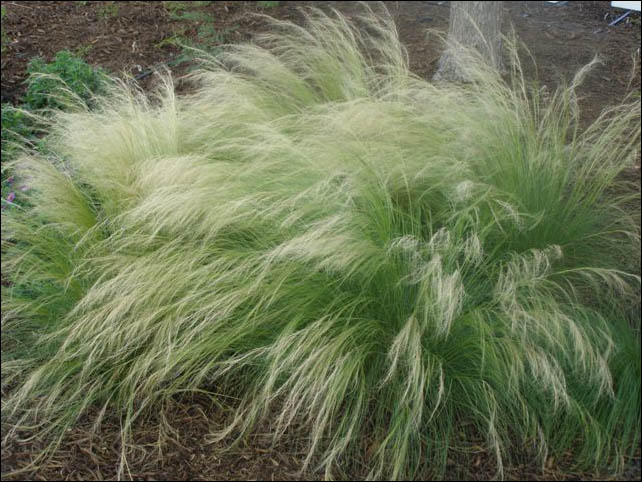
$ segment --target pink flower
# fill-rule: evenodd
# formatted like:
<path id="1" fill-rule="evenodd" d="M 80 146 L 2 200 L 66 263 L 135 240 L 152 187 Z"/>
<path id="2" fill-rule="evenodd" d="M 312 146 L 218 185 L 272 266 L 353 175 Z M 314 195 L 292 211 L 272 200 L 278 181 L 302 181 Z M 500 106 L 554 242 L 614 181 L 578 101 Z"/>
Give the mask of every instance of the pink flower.
<path id="1" fill-rule="evenodd" d="M 11 203 L 15 200 L 16 194 L 15 196 L 15 192 L 10 192 L 7 197 L 7 201 Z"/>

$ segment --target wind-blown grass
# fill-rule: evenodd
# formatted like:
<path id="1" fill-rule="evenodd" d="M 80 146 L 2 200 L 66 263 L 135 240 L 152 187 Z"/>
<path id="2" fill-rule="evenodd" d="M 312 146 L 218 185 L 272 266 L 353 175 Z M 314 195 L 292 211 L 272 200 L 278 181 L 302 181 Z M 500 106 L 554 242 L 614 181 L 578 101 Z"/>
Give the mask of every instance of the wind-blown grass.
<path id="1" fill-rule="evenodd" d="M 274 33 L 261 37 L 261 46 L 232 46 L 195 77 L 198 91 L 176 99 L 170 80 L 154 100 L 121 83 L 99 102 L 98 110 L 57 114 L 48 141 L 54 156 L 22 157 L 13 168 L 30 183 L 29 206 L 12 206 L 3 217 L 2 296 L 3 384 L 16 384 L 2 410 L 41 437 L 60 437 L 90 408 L 98 408 L 97 427 L 106 411 L 121 416 L 123 441 L 131 444 L 131 423 L 180 394 L 216 388 L 220 403 L 237 396 L 228 425 L 213 435 L 234 441 L 267 419 L 276 437 L 298 437 L 308 444 L 306 462 L 325 470 L 327 477 L 361 469 L 370 478 L 442 475 L 449 455 L 462 453 L 479 438 L 495 456 L 499 473 L 524 451 L 544 464 L 548 453 L 571 451 L 579 468 L 621 465 L 623 455 L 636 447 L 640 431 L 640 324 L 634 308 L 639 301 L 639 216 L 629 205 L 639 196 L 623 187 L 617 176 L 631 163 L 640 139 L 640 100 L 610 109 L 585 131 L 579 131 L 576 89 L 588 68 L 546 100 L 524 80 L 517 56 L 513 57 L 510 83 L 463 51 L 473 82 L 467 85 L 433 85 L 411 75 L 391 18 L 367 11 L 357 28 L 340 15 L 309 10 L 306 28 L 274 20 Z"/>

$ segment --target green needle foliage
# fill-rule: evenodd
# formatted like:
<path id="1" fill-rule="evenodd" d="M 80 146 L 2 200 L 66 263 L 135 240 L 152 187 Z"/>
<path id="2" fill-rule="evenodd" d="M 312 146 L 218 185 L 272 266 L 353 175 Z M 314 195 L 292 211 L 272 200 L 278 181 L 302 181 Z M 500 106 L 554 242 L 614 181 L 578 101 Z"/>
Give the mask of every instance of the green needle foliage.
<path id="1" fill-rule="evenodd" d="M 640 99 L 608 110 L 586 130 L 579 130 L 576 89 L 590 66 L 547 98 L 525 81 L 513 46 L 511 81 L 506 82 L 471 53 L 461 52 L 473 82 L 466 85 L 433 85 L 412 75 L 391 18 L 367 10 L 356 27 L 339 14 L 308 10 L 306 28 L 278 20 L 259 45 L 232 46 L 194 77 L 200 88 L 192 95 L 176 99 L 170 81 L 153 100 L 120 83 L 93 110 L 57 114 L 48 141 L 54 155 L 22 157 L 13 168 L 30 183 L 29 208 L 17 206 L 3 216 L 2 297 L 3 383 L 14 387 L 2 410 L 46 440 L 56 440 L 92 407 L 97 427 L 106 411 L 121 416 L 123 444 L 130 443 L 132 423 L 181 394 L 206 390 L 232 413 L 227 425 L 213 435 L 231 443 L 268 421 L 276 439 L 290 436 L 307 445 L 307 461 L 330 477 L 363 471 L 370 478 L 440 477 L 450 455 L 461 461 L 479 441 L 495 456 L 499 475 L 525 454 L 545 463 L 548 453 L 572 452 L 577 468 L 619 467 L 625 455 L 636 447 L 640 432 L 639 213 L 639 196 L 617 177 L 632 161 L 640 140 Z"/>

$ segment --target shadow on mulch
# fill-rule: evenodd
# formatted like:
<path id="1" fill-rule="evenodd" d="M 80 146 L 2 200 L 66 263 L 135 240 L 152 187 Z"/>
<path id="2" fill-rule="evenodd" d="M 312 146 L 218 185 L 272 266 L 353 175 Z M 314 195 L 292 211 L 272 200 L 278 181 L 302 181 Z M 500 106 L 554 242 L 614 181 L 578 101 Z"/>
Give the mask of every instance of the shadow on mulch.
<path id="1" fill-rule="evenodd" d="M 207 440 L 212 429 L 223 425 L 225 415 L 205 397 L 194 396 L 176 403 L 159 415 L 137 423 L 132 431 L 136 445 L 126 447 L 127 463 L 122 472 L 123 479 L 145 480 L 323 480 L 324 474 L 310 469 L 302 471 L 303 462 L 307 451 L 300 437 L 290 437 L 272 446 L 271 429 L 267 424 L 260 427 L 250 439 L 242 441 L 233 448 L 225 450 L 227 441 L 212 443 Z M 20 440 L 30 434 L 22 432 L 10 437 L 2 446 L 2 480 L 117 480 L 121 456 L 120 424 L 118 419 L 108 417 L 96 433 L 93 429 L 95 413 L 89 413 L 76 427 L 69 432 L 51 458 L 33 468 L 29 466 L 43 447 L 43 442 Z M 569 462 L 572 454 L 550 455 L 544 467 L 535 466 L 526 454 L 504 473 L 505 480 L 640 480 L 640 454 L 628 461 L 626 470 L 619 474 L 574 472 Z M 491 452 L 483 447 L 481 440 L 477 443 L 469 439 L 469 448 L 466 454 L 451 454 L 448 459 L 445 480 L 489 480 L 497 477 L 497 468 Z M 363 480 L 365 473 L 353 472 L 348 480 Z M 2 433 L 3 439 L 10 428 L 10 424 L 3 420 Z M 164 430 L 161 437 L 159 427 L 174 427 Z"/>

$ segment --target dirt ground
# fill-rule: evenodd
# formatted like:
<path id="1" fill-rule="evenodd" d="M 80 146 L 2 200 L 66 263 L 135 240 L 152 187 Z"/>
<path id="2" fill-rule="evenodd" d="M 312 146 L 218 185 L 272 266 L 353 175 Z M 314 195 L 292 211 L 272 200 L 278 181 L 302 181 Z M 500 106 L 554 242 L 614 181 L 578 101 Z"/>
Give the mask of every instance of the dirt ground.
<path id="1" fill-rule="evenodd" d="M 267 28 L 264 21 L 247 13 L 259 12 L 301 23 L 299 8 L 313 3 L 324 8 L 331 6 L 350 16 L 358 15 L 360 6 L 354 2 L 282 2 L 270 8 L 260 7 L 257 2 L 198 2 L 199 17 L 177 18 L 163 2 L 24 2 L 1 2 L 6 14 L 2 21 L 2 29 L 8 40 L 1 61 L 2 102 L 19 103 L 24 90 L 27 62 L 36 55 L 51 60 L 57 51 L 65 49 L 81 53 L 88 62 L 116 74 L 125 72 L 138 77 L 146 88 L 153 81 L 152 70 L 167 64 L 178 77 L 189 70 L 189 62 L 177 62 L 183 49 L 172 41 L 179 38 L 198 41 L 205 25 L 217 34 L 213 43 L 250 41 L 255 34 Z M 597 55 L 603 62 L 590 73 L 580 90 L 585 124 L 595 119 L 605 107 L 620 102 L 630 90 L 640 91 L 640 15 L 636 14 L 612 27 L 607 25 L 623 12 L 609 7 L 610 2 L 573 1 L 557 7 L 546 2 L 506 2 L 507 28 L 513 27 L 534 58 L 540 83 L 554 88 L 561 79 L 567 79 Z M 209 424 L 221 416 L 204 399 L 178 403 L 171 411 L 171 423 L 178 428 L 175 440 L 160 452 L 155 442 L 157 435 L 150 427 L 158 425 L 152 420 L 136 429 L 137 449 L 131 449 L 127 474 L 138 480 L 318 480 L 324 476 L 311 470 L 301 473 L 302 451 L 293 446 L 271 447 L 267 436 L 259 436 L 225 454 L 220 453 L 220 445 L 206 443 Z M 120 451 L 118 421 L 105 425 L 97 436 L 90 436 L 91 422 L 86 424 L 72 431 L 52 459 L 44 466 L 17 476 L 6 476 L 10 472 L 28 465 L 37 449 L 33 442 L 14 439 L 2 444 L 2 479 L 33 480 L 94 480 L 115 478 Z M 408 50 L 411 70 L 428 80 L 435 71 L 442 47 L 431 31 L 447 31 L 449 10 L 448 2 L 416 1 L 412 2 L 385 2 L 396 21 L 402 41 Z M 504 475 L 509 479 L 534 480 L 580 480 L 608 478 L 605 474 L 577 474 L 564 464 L 563 458 L 552 458 L 544 469 L 525 464 Z M 462 466 L 454 461 L 448 479 L 489 479 L 495 474 L 493 464 L 482 451 Z M 638 454 L 620 480 L 640 480 L 640 459 Z M 535 76 L 535 68 L 527 67 L 528 76 Z M 639 180 L 639 168 L 631 173 Z"/>
<path id="2" fill-rule="evenodd" d="M 180 48 L 171 41 L 175 37 L 196 38 L 203 24 L 209 24 L 221 35 L 215 41 L 232 43 L 251 40 L 253 35 L 266 28 L 265 22 L 247 13 L 258 12 L 297 22 L 303 21 L 299 8 L 313 3 L 323 7 L 331 6 L 349 15 L 358 15 L 360 6 L 355 2 L 280 2 L 276 7 L 262 8 L 255 2 L 200 2 L 208 5 L 195 7 L 202 17 L 189 20 L 177 18 L 163 5 L 170 2 L 1 2 L 6 11 L 2 28 L 9 41 L 1 65 L 2 102 L 18 102 L 23 91 L 27 62 L 36 55 L 51 60 L 58 50 L 66 49 L 82 53 L 88 62 L 116 74 L 124 71 L 138 76 L 164 63 L 171 63 L 179 54 Z M 608 7 L 610 2 L 592 2 L 574 1 L 562 6 L 554 6 L 545 2 L 507 2 L 507 30 L 512 26 L 531 52 L 538 68 L 538 76 L 542 84 L 554 86 L 560 78 L 568 78 L 597 54 L 604 62 L 589 75 L 581 91 L 586 98 L 587 117 L 594 117 L 605 106 L 618 102 L 629 90 L 640 86 L 640 15 L 636 14 L 612 27 L 607 24 L 623 11 Z M 447 31 L 449 9 L 448 2 L 428 1 L 410 2 L 385 2 L 397 22 L 401 38 L 409 52 L 411 69 L 422 77 L 430 78 L 443 48 L 429 30 Z M 181 74 L 185 66 L 179 66 L 176 73 Z"/>

